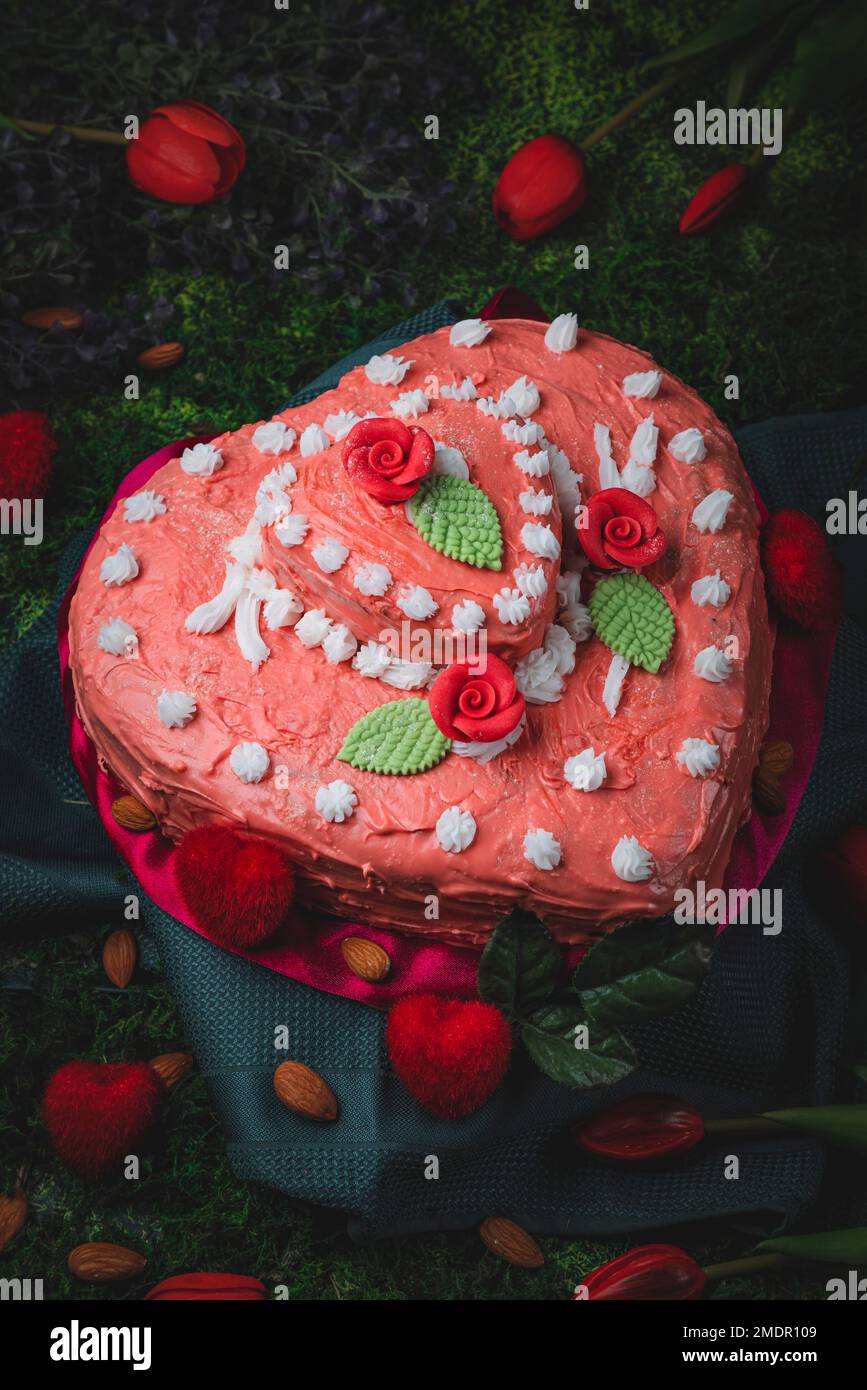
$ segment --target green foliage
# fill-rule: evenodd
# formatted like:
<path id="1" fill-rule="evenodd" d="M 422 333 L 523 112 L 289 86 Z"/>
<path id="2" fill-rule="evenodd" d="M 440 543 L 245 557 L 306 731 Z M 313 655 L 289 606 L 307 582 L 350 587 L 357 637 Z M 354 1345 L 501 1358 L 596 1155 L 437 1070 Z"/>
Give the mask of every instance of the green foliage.
<path id="1" fill-rule="evenodd" d="M 611 1084 L 628 1075 L 637 1065 L 632 1046 L 619 1030 L 622 1025 L 639 1022 L 677 1009 L 689 999 L 707 970 L 710 956 L 706 929 L 690 925 L 679 926 L 670 920 L 628 923 L 601 938 L 580 961 L 568 990 L 563 988 L 561 953 L 542 924 L 530 914 L 516 910 L 496 927 L 481 957 L 477 977 L 479 995 L 520 1025 L 521 1037 L 531 1058 L 547 1077 L 569 1088 L 582 1089 Z"/>
<path id="2" fill-rule="evenodd" d="M 499 519 L 491 501 L 480 488 L 466 480 L 450 476 L 432 476 L 427 478 L 410 502 L 409 515 L 422 537 L 432 548 L 449 557 L 480 568 L 501 569 L 503 544 Z"/>
<path id="3" fill-rule="evenodd" d="M 382 774 L 409 775 L 427 771 L 443 760 L 451 746 L 451 741 L 441 733 L 431 716 L 427 701 L 419 698 L 404 698 L 379 706 L 360 718 L 349 731 L 337 757 L 358 769 Z"/>
<path id="4" fill-rule="evenodd" d="M 669 654 L 674 636 L 674 616 L 664 596 L 642 575 L 631 572 L 602 578 L 597 583 L 588 602 L 594 631 L 608 647 L 633 663 L 655 674 Z"/>

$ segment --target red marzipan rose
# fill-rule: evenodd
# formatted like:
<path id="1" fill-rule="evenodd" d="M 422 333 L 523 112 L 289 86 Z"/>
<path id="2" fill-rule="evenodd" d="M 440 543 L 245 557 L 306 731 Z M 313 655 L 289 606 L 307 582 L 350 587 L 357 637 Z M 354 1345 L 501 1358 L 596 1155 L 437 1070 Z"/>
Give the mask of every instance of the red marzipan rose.
<path id="1" fill-rule="evenodd" d="M 746 165 L 738 163 L 727 166 L 717 171 L 702 184 L 689 202 L 680 219 L 679 232 L 684 235 L 694 235 L 702 232 L 732 208 L 740 201 L 750 176 L 750 170 Z"/>
<path id="2" fill-rule="evenodd" d="M 492 742 L 503 738 L 518 726 L 525 710 L 525 701 L 517 689 L 513 673 L 502 659 L 487 652 L 475 661 L 454 663 L 439 674 L 430 689 L 429 704 L 431 715 L 438 727 L 447 737 L 462 741 Z"/>
<path id="3" fill-rule="evenodd" d="M 182 100 L 157 107 L 141 125 L 138 138 L 128 141 L 126 155 L 129 178 L 136 188 L 162 200 L 179 204 L 202 204 L 218 199 L 232 188 L 245 165 L 245 143 L 237 130 L 214 110 L 197 101 Z"/>
<path id="4" fill-rule="evenodd" d="M 659 527 L 654 509 L 650 504 L 627 489 L 609 488 L 600 491 L 590 497 L 585 505 L 577 533 L 585 553 L 596 567 L 609 570 L 620 567 L 642 568 L 659 559 L 666 549 L 666 537 Z"/>
<path id="5" fill-rule="evenodd" d="M 59 1157 L 86 1178 L 99 1178 L 114 1170 L 120 1175 L 120 1165 L 127 1154 L 135 1151 L 152 1125 L 166 1093 L 164 1083 L 148 1063 L 98 1063 L 76 1060 L 60 1066 L 49 1079 L 43 1098 L 43 1119 Z"/>
<path id="6" fill-rule="evenodd" d="M 704 1272 L 686 1252 L 672 1245 L 650 1244 L 637 1247 L 595 1269 L 581 1281 L 572 1300 L 688 1301 L 700 1298 L 706 1283 Z"/>
<path id="7" fill-rule="evenodd" d="M 503 169 L 492 196 L 493 213 L 498 223 L 517 241 L 529 240 L 555 227 L 579 209 L 587 197 L 588 187 L 584 153 L 576 146 L 561 135 L 550 133 L 531 139 L 511 157 Z"/>
<path id="8" fill-rule="evenodd" d="M 345 469 L 353 481 L 377 500 L 387 504 L 404 502 L 413 496 L 433 467 L 434 447 L 432 439 L 424 429 L 418 427 L 411 429 L 400 420 L 387 418 L 373 418 L 360 421 L 348 434 L 343 445 L 342 458 Z"/>

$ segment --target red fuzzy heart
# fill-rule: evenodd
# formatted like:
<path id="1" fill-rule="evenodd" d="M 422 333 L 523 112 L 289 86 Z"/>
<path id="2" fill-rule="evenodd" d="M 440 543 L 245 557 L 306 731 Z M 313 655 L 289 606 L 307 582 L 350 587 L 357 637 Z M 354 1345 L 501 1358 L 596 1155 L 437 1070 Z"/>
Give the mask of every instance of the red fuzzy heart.
<path id="1" fill-rule="evenodd" d="M 174 856 L 175 873 L 179 889 L 196 922 L 218 945 L 246 950 L 255 949 L 275 934 L 285 921 L 294 896 L 294 871 L 286 856 L 268 841 L 242 836 L 228 827 L 214 825 L 196 828 L 185 835 Z"/>
<path id="2" fill-rule="evenodd" d="M 57 444 L 46 415 L 37 411 L 17 410 L 0 415 L 0 496 L 9 499 L 30 499 L 43 498 L 48 488 Z"/>
<path id="3" fill-rule="evenodd" d="M 127 1154 L 135 1153 L 154 1121 L 159 1107 L 166 1094 L 165 1086 L 155 1071 L 145 1062 L 111 1064 L 71 1061 L 57 1069 L 49 1080 L 43 1098 L 43 1120 L 59 1156 L 86 1178 L 100 1178 L 120 1165 Z"/>
<path id="4" fill-rule="evenodd" d="M 812 629 L 833 626 L 838 616 L 841 596 L 840 572 L 823 530 L 811 517 L 797 510 L 782 510 L 773 514 L 762 530 L 762 556 L 769 595 L 781 614 L 803 628 Z"/>
<path id="5" fill-rule="evenodd" d="M 438 1118 L 453 1119 L 472 1114 L 498 1088 L 507 1070 L 512 1041 L 510 1025 L 500 1011 L 490 1003 L 450 999 L 431 994 L 415 994 L 400 999 L 390 1011 L 386 1034 L 387 1048 L 393 1068 L 408 1091 L 425 1109 Z"/>

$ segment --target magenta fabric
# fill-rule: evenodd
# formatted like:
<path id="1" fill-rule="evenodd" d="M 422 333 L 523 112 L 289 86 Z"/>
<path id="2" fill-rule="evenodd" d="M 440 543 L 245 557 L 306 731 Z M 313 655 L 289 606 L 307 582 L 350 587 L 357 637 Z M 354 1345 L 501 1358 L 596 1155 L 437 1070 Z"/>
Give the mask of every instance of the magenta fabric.
<path id="1" fill-rule="evenodd" d="M 323 917 L 309 920 L 309 935 L 303 944 L 275 944 L 254 952 L 236 951 L 253 962 L 325 991 L 384 1009 L 405 994 L 426 990 L 462 997 L 475 997 L 476 952 L 424 941 L 358 924 Z M 827 685 L 836 629 L 818 633 L 778 632 L 775 650 L 768 741 L 788 740 L 794 748 L 794 767 L 785 780 L 787 807 L 781 816 L 766 816 L 756 808 L 736 838 L 725 887 L 754 889 L 762 881 L 781 848 L 807 784 L 820 742 Z M 111 814 L 112 801 L 126 790 L 100 766 L 97 754 L 77 715 L 69 663 L 68 614 L 81 566 L 61 603 L 58 619 L 58 644 L 64 705 L 69 726 L 71 758 L 113 845 L 150 898 L 168 914 L 203 935 L 180 896 L 172 866 L 173 844 L 158 831 L 131 832 L 118 825 Z M 388 979 L 371 985 L 357 978 L 346 966 L 338 943 L 348 935 L 362 935 L 382 945 L 393 963 Z M 104 523 L 120 501 L 146 485 L 156 471 L 188 446 L 215 437 L 207 434 L 175 442 L 142 460 L 124 479 L 106 511 Z M 580 948 L 566 953 L 569 965 L 581 954 Z M 756 492 L 763 522 L 769 515 Z M 507 314 L 501 301 L 494 307 Z"/>

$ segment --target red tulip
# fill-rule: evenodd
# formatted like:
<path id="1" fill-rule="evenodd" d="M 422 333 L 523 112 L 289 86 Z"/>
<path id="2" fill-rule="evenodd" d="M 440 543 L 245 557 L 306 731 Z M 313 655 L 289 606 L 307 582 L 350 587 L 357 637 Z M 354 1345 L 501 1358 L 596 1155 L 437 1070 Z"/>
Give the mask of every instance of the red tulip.
<path id="1" fill-rule="evenodd" d="M 572 1301 L 626 1300 L 635 1301 L 682 1301 L 700 1299 L 707 1281 L 704 1272 L 686 1252 L 674 1246 L 663 1244 L 649 1244 L 637 1247 L 591 1272 L 577 1287 Z"/>
<path id="2" fill-rule="evenodd" d="M 159 106 L 143 122 L 137 139 L 128 141 L 126 154 L 129 177 L 135 187 L 164 201 L 181 204 L 198 204 L 212 201 L 224 195 L 234 185 L 245 164 L 245 144 L 237 130 L 214 110 L 196 101 L 185 100 Z"/>
<path id="3" fill-rule="evenodd" d="M 725 214 L 741 199 L 750 175 L 748 165 L 737 163 L 725 167 L 717 171 L 702 184 L 688 204 L 680 219 L 679 230 L 682 235 L 694 235 L 705 231 L 712 223 Z"/>
<path id="4" fill-rule="evenodd" d="M 587 196 L 588 188 L 585 157 L 581 149 L 565 138 L 555 134 L 547 134 L 535 138 L 522 146 L 509 160 L 502 171 L 493 194 L 492 203 L 495 219 L 516 240 L 523 241 L 532 239 L 555 227 L 580 208 Z"/>
<path id="5" fill-rule="evenodd" d="M 696 1146 L 705 1135 L 704 1122 L 699 1112 L 684 1102 L 668 1096 L 651 1094 L 633 1096 L 576 1125 L 574 1133 L 576 1145 L 594 1154 L 626 1161 L 649 1160 L 685 1152 Z"/>

